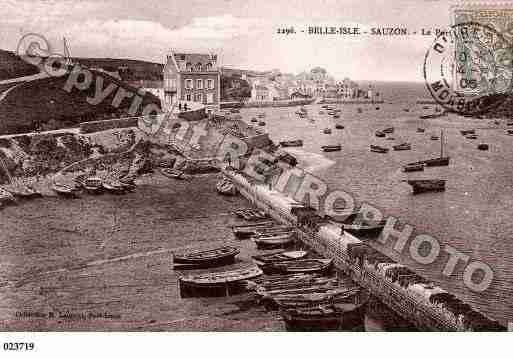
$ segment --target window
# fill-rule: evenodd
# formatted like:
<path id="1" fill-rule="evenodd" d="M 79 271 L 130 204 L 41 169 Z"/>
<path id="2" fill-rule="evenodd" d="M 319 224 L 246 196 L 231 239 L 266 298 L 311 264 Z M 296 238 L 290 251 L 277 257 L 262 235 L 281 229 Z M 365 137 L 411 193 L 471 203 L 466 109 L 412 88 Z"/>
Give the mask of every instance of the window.
<path id="1" fill-rule="evenodd" d="M 186 71 L 191 71 L 193 70 L 192 65 L 192 64 L 188 62 L 187 64 L 186 62 Z"/>
<path id="2" fill-rule="evenodd" d="M 214 102 L 214 94 L 212 93 L 207 93 L 206 97 L 207 97 L 206 101 L 209 105 L 210 104 Z"/>
<path id="3" fill-rule="evenodd" d="M 199 71 L 198 72 L 202 71 L 202 65 L 201 63 L 197 63 L 195 67 L 195 71 Z"/>
<path id="4" fill-rule="evenodd" d="M 187 94 L 186 97 L 186 101 L 191 101 L 191 94 Z"/>
<path id="5" fill-rule="evenodd" d="M 196 88 L 199 89 L 203 89 L 203 80 L 201 79 L 197 79 L 196 82 Z"/>
<path id="6" fill-rule="evenodd" d="M 214 89 L 214 80 L 212 79 L 208 79 L 207 82 L 207 88 L 210 89 Z"/>
<path id="7" fill-rule="evenodd" d="M 185 88 L 188 89 L 193 89 L 193 80 L 191 79 L 186 79 L 185 82 Z"/>
<path id="8" fill-rule="evenodd" d="M 205 66 L 205 71 L 212 71 L 212 65 L 211 63 L 207 63 Z"/>
<path id="9" fill-rule="evenodd" d="M 201 102 L 202 100 L 202 94 L 200 93 L 196 93 L 195 96 L 195 101 L 197 102 Z"/>

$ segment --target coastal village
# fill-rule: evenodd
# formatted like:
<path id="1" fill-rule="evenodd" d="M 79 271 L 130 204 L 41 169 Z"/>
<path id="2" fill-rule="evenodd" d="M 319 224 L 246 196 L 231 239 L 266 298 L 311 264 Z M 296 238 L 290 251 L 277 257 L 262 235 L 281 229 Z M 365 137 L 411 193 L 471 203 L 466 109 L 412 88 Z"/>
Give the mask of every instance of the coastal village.
<path id="1" fill-rule="evenodd" d="M 6 301 L 20 303 L 15 312 L 2 308 L 0 315 L 7 329 L 28 330 L 34 326 L 46 330 L 271 330 L 310 331 L 339 330 L 360 331 L 369 329 L 368 313 L 377 306 L 386 311 L 396 327 L 412 330 L 483 331 L 505 330 L 504 326 L 407 266 L 376 250 L 370 243 L 382 234 L 387 221 L 365 221 L 356 210 L 341 221 L 273 190 L 273 173 L 263 171 L 269 181 L 257 182 L 241 170 L 250 160 L 250 153 L 234 157 L 218 156 L 219 145 L 238 140 L 250 149 L 264 150 L 274 157 L 268 167 L 273 171 L 300 167 L 301 156 L 289 149 L 303 147 L 304 138 L 272 139 L 269 130 L 274 108 L 287 108 L 290 120 L 315 128 L 315 138 L 329 138 L 347 132 L 351 123 L 344 121 L 344 109 L 356 116 L 374 116 L 386 105 L 380 89 L 371 85 L 361 86 L 348 78 L 336 79 L 320 66 L 296 75 L 273 70 L 265 72 L 224 68 L 216 54 L 171 52 L 163 64 L 136 64 L 68 58 L 70 68 L 77 66 L 117 88 L 141 94 L 139 105 L 156 105 L 162 112 L 158 115 L 145 114 L 141 106 L 135 112 L 129 98 L 117 101 L 113 91 L 99 104 L 91 105 L 95 86 L 81 94 L 79 77 L 70 92 L 62 92 L 75 70 L 69 70 L 60 76 L 46 76 L 41 68 L 29 68 L 27 72 L 0 81 L 4 132 L 0 138 L 1 206 L 13 238 L 23 235 L 15 221 L 23 206 L 45 205 L 52 209 L 48 218 L 37 219 L 50 227 L 48 235 L 28 224 L 40 240 L 26 244 L 29 261 L 2 275 L 1 297 Z M 404 163 L 400 172 L 430 172 L 433 168 L 448 166 L 450 157 L 444 151 L 444 133 L 425 132 L 430 122 L 448 115 L 438 104 L 417 104 L 416 120 L 421 121 L 414 134 L 419 142 L 437 141 L 437 153 L 429 159 Z M 402 128 L 382 127 L 373 129 L 365 153 L 389 154 L 388 142 L 397 156 L 412 149 L 412 141 L 400 142 Z M 415 194 L 445 191 L 445 179 L 407 179 Z M 341 152 L 346 143 L 317 140 L 315 147 L 322 152 Z M 10 68 L 26 66 L 14 54 L 3 54 Z M 194 145 L 188 135 L 199 127 L 207 133 Z M 20 253 L 16 244 L 6 243 L 6 250 L 15 257 Z M 475 130 L 465 130 L 465 140 L 476 139 Z M 239 169 L 233 164 L 239 159 L 243 164 Z M 75 216 L 68 222 L 67 211 Z"/>

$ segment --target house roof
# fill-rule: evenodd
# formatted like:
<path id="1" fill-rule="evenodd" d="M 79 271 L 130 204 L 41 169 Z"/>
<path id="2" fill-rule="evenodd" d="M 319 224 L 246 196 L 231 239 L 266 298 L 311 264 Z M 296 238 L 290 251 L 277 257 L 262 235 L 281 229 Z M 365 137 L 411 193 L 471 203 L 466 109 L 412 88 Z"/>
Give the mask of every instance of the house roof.
<path id="1" fill-rule="evenodd" d="M 200 63 L 204 64 L 216 62 L 217 58 L 217 55 L 204 54 L 198 53 L 174 53 L 174 57 L 176 61 L 183 61 L 188 62 L 194 65 L 198 63 Z"/>

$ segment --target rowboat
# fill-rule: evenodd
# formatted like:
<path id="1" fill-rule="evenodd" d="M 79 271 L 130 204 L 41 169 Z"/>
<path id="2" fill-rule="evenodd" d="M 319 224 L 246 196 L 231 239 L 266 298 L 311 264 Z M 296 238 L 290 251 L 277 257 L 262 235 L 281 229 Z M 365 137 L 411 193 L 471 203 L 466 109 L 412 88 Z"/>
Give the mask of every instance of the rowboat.
<path id="1" fill-rule="evenodd" d="M 291 260 L 278 262 L 265 263 L 261 265 L 262 270 L 267 274 L 278 273 L 284 274 L 303 273 L 327 273 L 331 268 L 332 263 L 332 259 L 299 259 L 295 260 Z"/>
<path id="2" fill-rule="evenodd" d="M 425 129 L 423 128 L 417 128 L 417 133 L 424 133 L 425 131 Z"/>
<path id="3" fill-rule="evenodd" d="M 373 222 L 365 220 L 360 212 L 353 212 L 347 216 L 343 221 L 336 221 L 342 224 L 342 228 L 343 230 L 356 236 L 375 236 L 379 235 L 382 231 L 386 224 L 386 220 L 382 220 L 377 222 Z"/>
<path id="4" fill-rule="evenodd" d="M 480 144 L 476 147 L 480 150 L 485 150 L 485 151 L 489 149 L 489 145 L 487 144 Z"/>
<path id="5" fill-rule="evenodd" d="M 131 192 L 133 192 L 136 188 L 134 177 L 130 176 L 126 176 L 119 179 L 119 183 L 124 187 L 126 191 Z"/>
<path id="6" fill-rule="evenodd" d="M 449 165 L 450 157 L 446 156 L 445 158 L 443 155 L 444 137 L 443 131 L 441 131 L 440 152 L 440 157 L 426 160 L 418 162 L 411 164 L 415 164 L 422 163 L 429 167 L 440 166 L 447 166 Z"/>
<path id="7" fill-rule="evenodd" d="M 85 179 L 83 183 L 83 187 L 86 192 L 90 194 L 99 194 L 103 193 L 103 181 L 98 177 L 89 177 Z"/>
<path id="8" fill-rule="evenodd" d="M 184 172 L 176 169 L 168 168 L 161 168 L 160 171 L 163 175 L 169 178 L 182 180 L 186 179 L 186 176 Z"/>
<path id="9" fill-rule="evenodd" d="M 258 121 L 254 116 L 250 121 L 255 123 L 258 122 Z"/>
<path id="10" fill-rule="evenodd" d="M 230 113 L 235 114 L 240 113 L 239 109 L 233 108 L 230 110 Z"/>
<path id="11" fill-rule="evenodd" d="M 181 296 L 185 297 L 201 295 L 214 296 L 222 296 L 230 294 L 230 288 L 244 284 L 241 282 L 255 278 L 263 274 L 262 270 L 256 266 L 252 266 L 246 268 L 234 270 L 218 272 L 212 272 L 200 274 L 188 275 L 180 277 L 179 281 Z"/>
<path id="12" fill-rule="evenodd" d="M 385 128 L 382 132 L 386 134 L 390 134 L 394 132 L 394 127 L 388 127 L 390 128 Z"/>
<path id="13" fill-rule="evenodd" d="M 380 131 L 376 131 L 375 134 L 376 137 L 385 137 L 386 135 L 384 132 Z"/>
<path id="14" fill-rule="evenodd" d="M 256 245 L 260 249 L 268 249 L 285 248 L 292 245 L 295 240 L 295 232 L 286 232 L 288 233 L 279 234 L 271 235 L 273 234 L 259 236 L 252 238 Z"/>
<path id="15" fill-rule="evenodd" d="M 247 238 L 255 234 L 255 230 L 258 228 L 267 228 L 272 226 L 276 223 L 272 221 L 267 221 L 265 222 L 261 222 L 249 225 L 244 225 L 232 226 L 232 230 L 234 234 L 237 238 Z"/>
<path id="16" fill-rule="evenodd" d="M 270 263 L 280 262 L 284 261 L 301 259 L 305 257 L 308 253 L 307 251 L 281 251 L 276 253 L 260 255 L 256 255 L 252 257 L 255 261 L 257 265 L 260 265 Z"/>
<path id="17" fill-rule="evenodd" d="M 79 197 L 78 195 L 78 191 L 76 187 L 74 187 L 59 183 L 54 183 L 52 186 L 52 190 L 59 195 L 64 197 L 75 198 Z"/>
<path id="18" fill-rule="evenodd" d="M 265 126 L 266 124 L 266 122 L 264 121 L 259 121 L 258 124 L 260 126 Z"/>
<path id="19" fill-rule="evenodd" d="M 345 127 L 344 126 L 340 124 L 336 124 L 335 127 L 337 129 L 344 129 Z"/>
<path id="20" fill-rule="evenodd" d="M 411 144 L 409 143 L 403 143 L 401 144 L 392 146 L 395 151 L 407 150 L 411 150 Z"/>
<path id="21" fill-rule="evenodd" d="M 361 289 L 357 286 L 353 286 L 349 288 L 342 286 L 327 290 L 323 292 L 289 294 L 278 294 L 272 297 L 273 300 L 279 308 L 291 308 L 306 307 L 316 305 L 320 305 L 346 301 L 359 293 Z"/>
<path id="22" fill-rule="evenodd" d="M 466 136 L 470 134 L 475 134 L 475 130 L 473 129 L 469 129 L 471 130 L 462 130 L 460 131 L 461 135 Z"/>
<path id="23" fill-rule="evenodd" d="M 475 134 L 469 134 L 464 137 L 467 139 L 477 139 L 477 135 Z"/>
<path id="24" fill-rule="evenodd" d="M 332 132 L 333 131 L 329 128 L 326 128 L 323 130 L 324 134 L 331 134 Z"/>
<path id="25" fill-rule="evenodd" d="M 339 114 L 335 114 L 334 113 L 333 118 L 337 119 L 341 117 L 340 116 Z"/>
<path id="26" fill-rule="evenodd" d="M 107 181 L 109 182 L 104 181 L 102 184 L 104 189 L 108 192 L 115 194 L 124 194 L 127 192 L 127 188 L 121 182 L 117 181 Z"/>
<path id="27" fill-rule="evenodd" d="M 409 164 L 404 166 L 403 168 L 403 172 L 411 172 L 420 171 L 424 171 L 424 164 L 422 163 L 418 163 L 420 164 Z"/>
<path id="28" fill-rule="evenodd" d="M 341 149 L 341 145 L 324 145 L 326 146 L 321 146 L 321 149 L 325 152 L 329 152 L 340 151 Z"/>
<path id="29" fill-rule="evenodd" d="M 219 193 L 223 195 L 233 196 L 237 194 L 237 189 L 235 185 L 230 181 L 226 179 L 223 179 L 216 184 L 216 188 L 218 192 Z"/>
<path id="30" fill-rule="evenodd" d="M 235 261 L 235 256 L 240 253 L 240 249 L 230 246 L 225 246 L 216 248 L 204 250 L 194 250 L 179 254 L 173 253 L 173 263 L 176 264 L 188 265 L 196 267 L 207 267 L 231 264 Z"/>
<path id="31" fill-rule="evenodd" d="M 246 209 L 241 209 L 234 211 L 237 216 L 246 220 L 250 220 L 250 221 L 263 219 L 268 217 L 266 213 L 262 211 L 257 209 L 248 208 Z"/>
<path id="32" fill-rule="evenodd" d="M 384 147 L 374 145 L 370 145 L 370 150 L 371 152 L 382 153 L 388 153 L 389 149 Z"/>
<path id="33" fill-rule="evenodd" d="M 445 191 L 445 187 L 446 181 L 438 179 L 433 179 L 431 180 L 410 180 L 404 181 L 411 185 L 413 189 L 413 194 L 418 194 L 428 192 L 441 191 Z"/>
<path id="34" fill-rule="evenodd" d="M 286 141 L 279 142 L 280 146 L 285 147 L 299 147 L 303 146 L 303 141 L 299 139 L 298 140 L 294 140 Z"/>
<path id="35" fill-rule="evenodd" d="M 42 194 L 34 189 L 28 185 L 20 184 L 19 184 L 10 188 L 11 194 L 16 198 L 25 199 L 29 199 L 38 197 L 42 197 Z"/>
<path id="36" fill-rule="evenodd" d="M 0 188 L 0 207 L 12 203 L 16 201 L 15 197 L 9 192 L 5 190 L 2 188 Z"/>
<path id="37" fill-rule="evenodd" d="M 435 135 L 433 135 L 429 138 L 432 140 L 439 140 L 439 136 Z"/>
<path id="38" fill-rule="evenodd" d="M 265 118 L 266 116 L 267 115 L 263 112 L 261 113 L 260 113 L 256 116 L 259 118 Z"/>

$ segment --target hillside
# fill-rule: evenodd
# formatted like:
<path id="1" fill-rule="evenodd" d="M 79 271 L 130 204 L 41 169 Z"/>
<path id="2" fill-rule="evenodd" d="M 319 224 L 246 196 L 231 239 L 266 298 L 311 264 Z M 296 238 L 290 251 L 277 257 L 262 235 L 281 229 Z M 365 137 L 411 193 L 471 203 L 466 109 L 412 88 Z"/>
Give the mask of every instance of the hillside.
<path id="1" fill-rule="evenodd" d="M 117 90 L 113 92 L 100 103 L 94 106 L 87 102 L 87 97 L 94 97 L 95 88 L 94 83 L 86 90 L 79 90 L 75 88 L 70 92 L 63 90 L 68 76 L 45 78 L 22 83 L 11 89 L 5 97 L 0 102 L 0 134 L 7 134 L 29 132 L 37 128 L 48 130 L 75 126 L 81 122 L 127 116 L 132 100 L 125 98 L 117 109 L 111 105 Z M 112 84 L 134 93 L 136 89 L 104 73 L 92 71 L 94 75 L 101 75 L 104 79 L 103 89 Z M 150 93 L 145 93 L 139 113 L 146 104 L 153 103 L 160 107 L 160 100 Z"/>

